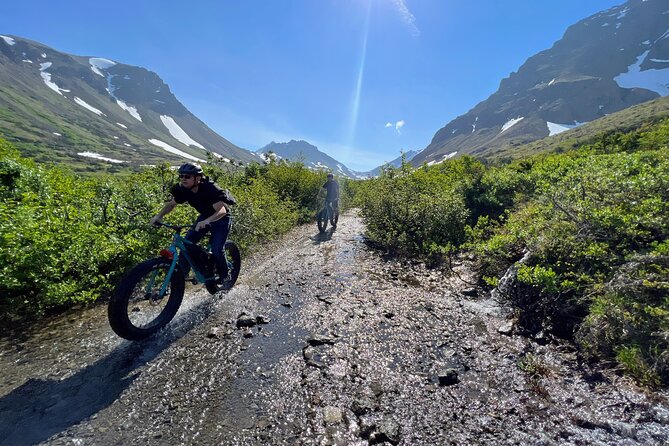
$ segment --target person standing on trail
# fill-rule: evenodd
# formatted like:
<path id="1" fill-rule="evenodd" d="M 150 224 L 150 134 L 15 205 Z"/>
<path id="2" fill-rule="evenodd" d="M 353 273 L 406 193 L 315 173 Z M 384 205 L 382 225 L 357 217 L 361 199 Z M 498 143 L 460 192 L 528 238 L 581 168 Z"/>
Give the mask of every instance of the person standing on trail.
<path id="1" fill-rule="evenodd" d="M 339 202 L 339 185 L 337 181 L 332 173 L 327 173 L 327 180 L 323 187 L 326 191 L 326 196 L 325 200 L 326 204 L 331 204 L 333 212 L 336 214 L 339 212 L 338 206 Z"/>
<path id="2" fill-rule="evenodd" d="M 171 190 L 172 197 L 170 201 L 166 202 L 161 211 L 150 220 L 150 224 L 155 225 L 159 222 L 179 204 L 187 203 L 197 210 L 200 214 L 193 229 L 189 230 L 185 238 L 196 245 L 205 236 L 207 232 L 211 232 L 210 242 L 213 255 L 221 283 L 228 275 L 228 268 L 224 253 L 224 248 L 231 226 L 230 210 L 226 203 L 225 192 L 214 182 L 204 175 L 201 167 L 197 164 L 185 163 L 178 168 L 180 183 L 173 186 Z"/>

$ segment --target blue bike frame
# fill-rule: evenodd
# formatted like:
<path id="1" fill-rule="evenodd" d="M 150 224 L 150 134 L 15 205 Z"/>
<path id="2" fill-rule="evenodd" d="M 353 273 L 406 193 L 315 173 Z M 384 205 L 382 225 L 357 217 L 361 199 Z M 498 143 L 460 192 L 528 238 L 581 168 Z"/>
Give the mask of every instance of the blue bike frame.
<path id="1" fill-rule="evenodd" d="M 159 299 L 164 296 L 170 283 L 171 277 L 178 264 L 180 256 L 184 256 L 199 283 L 203 283 L 209 280 L 215 279 L 215 276 L 211 277 L 205 277 L 199 270 L 189 256 L 186 246 L 188 244 L 193 245 L 193 243 L 185 238 L 178 231 L 173 234 L 173 240 L 170 246 L 165 250 L 161 250 L 161 255 L 172 260 L 170 267 L 163 282 L 159 292 Z M 150 294 L 157 272 L 156 270 L 146 286 L 146 292 Z M 175 230 L 175 226 L 163 223 L 159 224 Z"/>

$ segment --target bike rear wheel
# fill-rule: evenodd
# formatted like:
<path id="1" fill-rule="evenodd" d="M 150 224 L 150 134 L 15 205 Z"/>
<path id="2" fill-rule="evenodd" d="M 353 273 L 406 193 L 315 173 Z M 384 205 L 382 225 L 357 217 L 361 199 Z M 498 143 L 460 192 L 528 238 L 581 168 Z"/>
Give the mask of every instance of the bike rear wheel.
<path id="1" fill-rule="evenodd" d="M 338 210 L 334 210 L 332 215 L 330 221 L 334 229 L 335 228 L 336 228 L 338 222 L 339 214 Z"/>
<path id="2" fill-rule="evenodd" d="M 224 246 L 229 275 L 226 281 L 209 280 L 205 282 L 205 286 L 210 294 L 215 294 L 219 292 L 231 289 L 235 284 L 240 272 L 241 266 L 241 254 L 237 245 L 233 241 L 227 240 Z"/>
<path id="3" fill-rule="evenodd" d="M 317 223 L 319 231 L 319 232 L 323 233 L 327 229 L 328 221 L 328 212 L 327 208 L 323 208 L 318 214 L 317 219 Z"/>
<path id="4" fill-rule="evenodd" d="M 128 340 L 140 340 L 148 337 L 159 330 L 173 319 L 182 301 L 185 288 L 185 279 L 178 266 L 173 272 L 163 296 L 160 296 L 160 290 L 168 274 L 171 264 L 170 260 L 163 258 L 157 258 L 143 262 L 131 269 L 118 285 L 110 301 L 108 309 L 108 316 L 110 324 L 115 333 Z"/>

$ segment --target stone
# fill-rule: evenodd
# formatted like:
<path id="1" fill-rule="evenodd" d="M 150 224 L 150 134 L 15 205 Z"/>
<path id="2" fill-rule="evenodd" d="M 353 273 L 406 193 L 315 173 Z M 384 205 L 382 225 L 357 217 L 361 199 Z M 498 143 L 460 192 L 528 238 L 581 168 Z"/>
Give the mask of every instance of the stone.
<path id="1" fill-rule="evenodd" d="M 396 445 L 400 442 L 400 425 L 396 421 L 389 417 L 385 417 L 376 427 L 376 431 L 371 434 L 369 438 L 369 444 L 376 444 L 386 442 Z"/>
<path id="2" fill-rule="evenodd" d="M 450 386 L 459 383 L 458 372 L 456 369 L 452 368 L 442 369 L 438 374 L 438 380 L 440 386 Z"/>
<path id="3" fill-rule="evenodd" d="M 351 410 L 355 415 L 360 416 L 370 412 L 376 407 L 372 399 L 366 396 L 359 396 L 354 399 L 351 406 Z"/>
<path id="4" fill-rule="evenodd" d="M 256 318 L 257 325 L 258 324 L 267 324 L 272 320 L 268 317 L 263 315 L 258 315 Z"/>
<path id="5" fill-rule="evenodd" d="M 250 316 L 244 313 L 242 313 L 238 318 L 236 322 L 236 326 L 239 328 L 244 327 L 251 327 L 256 326 L 257 322 L 256 318 Z"/>
<path id="6" fill-rule="evenodd" d="M 513 321 L 508 321 L 500 326 L 497 331 L 501 334 L 507 335 L 508 336 L 512 335 L 513 331 L 514 325 Z"/>
<path id="7" fill-rule="evenodd" d="M 221 329 L 218 327 L 212 327 L 208 332 L 206 336 L 209 338 L 218 339 L 221 335 Z"/>
<path id="8" fill-rule="evenodd" d="M 324 413 L 323 417 L 326 424 L 336 424 L 342 422 L 343 418 L 343 413 L 341 409 L 337 407 L 332 406 L 328 406 L 324 408 Z"/>
<path id="9" fill-rule="evenodd" d="M 307 339 L 308 344 L 313 346 L 317 346 L 327 344 L 331 345 L 334 344 L 334 339 L 331 337 L 327 335 L 315 335 Z"/>

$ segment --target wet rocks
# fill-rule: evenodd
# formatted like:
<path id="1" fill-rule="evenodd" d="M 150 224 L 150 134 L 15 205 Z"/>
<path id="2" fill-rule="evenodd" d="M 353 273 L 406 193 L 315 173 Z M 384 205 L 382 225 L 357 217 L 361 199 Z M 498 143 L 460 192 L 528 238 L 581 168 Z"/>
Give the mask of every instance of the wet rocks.
<path id="1" fill-rule="evenodd" d="M 236 322 L 236 323 L 237 328 L 254 327 L 257 323 L 257 322 L 256 318 L 249 315 L 245 313 L 242 313 L 238 318 Z"/>
<path id="2" fill-rule="evenodd" d="M 207 338 L 214 339 L 219 339 L 226 336 L 231 333 L 229 331 L 220 327 L 213 327 L 208 330 L 207 335 L 206 333 Z"/>
<path id="3" fill-rule="evenodd" d="M 440 386 L 451 386 L 459 383 L 458 371 L 454 368 L 445 368 L 440 371 L 437 376 L 438 380 Z"/>
<path id="4" fill-rule="evenodd" d="M 236 328 L 247 328 L 259 325 L 267 324 L 272 320 L 268 317 L 263 315 L 259 315 L 254 317 L 245 313 L 241 313 L 237 319 L 236 324 Z"/>
<path id="5" fill-rule="evenodd" d="M 318 346 L 328 344 L 328 345 L 332 345 L 335 343 L 334 338 L 328 335 L 322 334 L 317 334 L 307 339 L 307 343 L 312 346 Z"/>
<path id="6" fill-rule="evenodd" d="M 514 325 L 513 321 L 508 321 L 500 326 L 497 331 L 501 334 L 509 336 L 513 334 Z"/>
<path id="7" fill-rule="evenodd" d="M 380 421 L 375 422 L 370 418 L 363 418 L 360 423 L 360 433 L 361 437 L 367 439 L 370 444 L 378 444 L 386 442 L 396 445 L 400 443 L 400 437 L 401 427 L 396 421 L 386 415 Z"/>
<path id="8" fill-rule="evenodd" d="M 316 349 L 310 346 L 303 347 L 303 358 L 308 366 L 314 367 L 320 369 L 327 367 L 321 360 L 320 362 L 320 357 Z"/>
<path id="9" fill-rule="evenodd" d="M 357 416 L 361 416 L 371 412 L 377 408 L 377 404 L 370 397 L 364 396 L 359 396 L 353 399 L 351 406 L 351 411 Z"/>
<path id="10" fill-rule="evenodd" d="M 468 288 L 461 291 L 461 294 L 468 297 L 477 297 L 478 295 L 478 290 L 475 288 Z"/>
<path id="11" fill-rule="evenodd" d="M 268 324 L 271 320 L 270 318 L 264 315 L 258 315 L 256 318 L 256 320 L 257 324 L 261 325 Z"/>
<path id="12" fill-rule="evenodd" d="M 323 419 L 326 424 L 335 424 L 339 423 L 343 421 L 343 413 L 341 409 L 337 407 L 331 406 L 326 406 L 323 411 Z"/>

